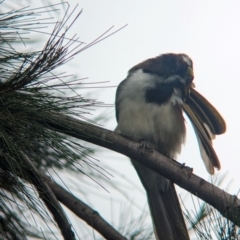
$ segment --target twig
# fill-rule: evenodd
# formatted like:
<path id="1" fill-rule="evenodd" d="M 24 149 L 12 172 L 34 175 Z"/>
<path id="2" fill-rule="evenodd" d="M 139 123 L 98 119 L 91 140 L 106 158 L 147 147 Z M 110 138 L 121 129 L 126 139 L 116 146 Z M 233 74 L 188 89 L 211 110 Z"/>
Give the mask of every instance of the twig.
<path id="1" fill-rule="evenodd" d="M 57 224 L 65 240 L 75 240 L 75 237 L 73 232 L 71 228 L 71 225 L 67 219 L 63 209 L 62 208 L 51 189 L 45 181 L 46 181 L 39 172 L 34 165 L 27 155 L 22 152 L 21 153 L 23 159 L 26 164 L 28 169 L 29 169 L 29 175 L 27 176 L 31 176 L 31 180 L 33 184 L 36 188 L 38 192 L 40 197 L 43 201 L 53 216 L 55 221 Z"/>
<path id="2" fill-rule="evenodd" d="M 126 240 L 126 238 L 124 237 L 102 218 L 98 212 L 91 208 L 86 204 L 67 191 L 62 187 L 52 180 L 51 180 L 47 182 L 47 183 L 58 200 L 68 208 L 75 214 L 96 230 L 105 238 L 111 240 Z"/>

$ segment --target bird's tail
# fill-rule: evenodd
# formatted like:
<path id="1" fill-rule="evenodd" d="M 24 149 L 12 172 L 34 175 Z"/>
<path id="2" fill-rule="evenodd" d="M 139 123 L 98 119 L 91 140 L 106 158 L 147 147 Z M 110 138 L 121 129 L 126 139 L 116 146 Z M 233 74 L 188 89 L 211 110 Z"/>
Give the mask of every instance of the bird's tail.
<path id="1" fill-rule="evenodd" d="M 189 240 L 189 236 L 188 233 L 183 216 L 179 202 L 174 185 L 167 179 L 137 162 L 132 160 L 134 166 L 137 172 L 146 191 L 150 210 L 154 227 L 155 235 L 158 240 Z"/>

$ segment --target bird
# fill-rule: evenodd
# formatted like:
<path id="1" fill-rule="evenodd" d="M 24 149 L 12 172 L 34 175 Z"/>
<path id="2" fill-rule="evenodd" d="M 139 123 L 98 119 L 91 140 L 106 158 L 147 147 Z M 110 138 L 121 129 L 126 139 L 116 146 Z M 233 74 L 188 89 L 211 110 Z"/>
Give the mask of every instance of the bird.
<path id="1" fill-rule="evenodd" d="M 220 162 L 216 153 L 212 145 L 212 141 L 216 135 L 223 134 L 226 130 L 226 124 L 223 118 L 213 105 L 195 89 L 193 66 L 193 62 L 188 55 L 181 53 L 165 53 L 153 58 L 148 59 L 138 64 L 130 69 L 126 78 L 118 85 L 116 93 L 115 103 L 117 126 L 114 131 L 130 139 L 142 139 L 151 148 L 171 159 L 175 159 L 180 153 L 186 138 L 185 114 L 190 120 L 196 135 L 201 157 L 209 174 L 213 175 L 215 170 L 220 168 Z M 147 197 L 155 235 L 157 240 L 184 240 L 189 239 L 187 228 L 182 212 L 178 197 L 173 183 L 156 172 L 150 169 L 133 159 L 130 159 L 145 189 Z"/>

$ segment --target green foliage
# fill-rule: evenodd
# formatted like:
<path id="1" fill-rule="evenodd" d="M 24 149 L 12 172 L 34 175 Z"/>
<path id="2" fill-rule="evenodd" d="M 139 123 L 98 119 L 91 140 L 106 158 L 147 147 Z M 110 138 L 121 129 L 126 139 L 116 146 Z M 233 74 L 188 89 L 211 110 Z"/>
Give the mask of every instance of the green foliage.
<path id="1" fill-rule="evenodd" d="M 20 51 L 21 47 L 27 40 L 25 36 L 35 29 L 46 26 L 43 15 L 55 9 L 51 7 L 32 9 L 25 8 L 0 14 L 0 70 L 1 74 L 0 81 L 0 203 L 0 228 L 3 239 L 24 239 L 28 236 L 44 237 L 37 229 L 29 227 L 35 224 L 27 224 L 28 220 L 21 217 L 26 215 L 26 211 L 34 213 L 31 218 L 37 222 L 39 217 L 45 222 L 47 226 L 52 220 L 32 186 L 30 171 L 23 158 L 23 154 L 27 155 L 38 169 L 45 171 L 53 168 L 61 168 L 76 169 L 75 163 L 81 160 L 88 164 L 88 160 L 84 158 L 91 150 L 66 136 L 48 128 L 49 112 L 55 112 L 73 115 L 80 118 L 85 111 L 84 107 L 96 104 L 91 100 L 86 100 L 75 92 L 74 87 L 81 84 L 81 80 L 72 80 L 71 76 L 57 73 L 55 70 L 70 60 L 79 51 L 82 44 L 76 37 L 70 38 L 65 37 L 70 27 L 65 26 L 73 24 L 81 12 L 76 14 L 67 9 L 62 21 L 56 23 L 55 27 L 43 49 L 24 53 Z M 70 22 L 69 18 L 74 14 L 75 18 Z M 37 46 L 37 42 L 33 43 Z"/>

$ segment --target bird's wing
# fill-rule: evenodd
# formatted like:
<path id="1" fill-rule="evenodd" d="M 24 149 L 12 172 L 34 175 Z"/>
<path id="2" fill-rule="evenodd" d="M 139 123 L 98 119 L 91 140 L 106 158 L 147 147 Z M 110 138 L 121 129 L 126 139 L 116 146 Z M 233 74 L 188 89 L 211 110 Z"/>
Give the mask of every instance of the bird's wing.
<path id="1" fill-rule="evenodd" d="M 191 88 L 189 98 L 187 103 L 195 114 L 196 115 L 197 115 L 200 120 L 206 124 L 207 124 L 210 130 L 213 135 L 223 134 L 226 130 L 226 124 L 223 118 L 217 110 L 198 92 L 195 89 Z"/>
<path id="2" fill-rule="evenodd" d="M 212 135 L 214 135 L 210 132 L 212 131 L 211 127 L 214 129 L 214 125 L 210 120 L 211 126 L 207 126 L 206 120 L 204 124 L 203 118 L 204 120 L 203 116 L 207 119 L 209 120 L 205 114 L 200 116 L 199 112 L 200 113 L 202 113 L 201 109 L 197 107 L 197 111 L 193 106 L 194 105 L 183 103 L 183 108 L 185 112 L 191 121 L 196 134 L 200 150 L 201 156 L 203 160 L 207 170 L 210 174 L 214 174 L 214 167 L 218 169 L 220 169 L 220 163 L 218 158 L 212 146 Z"/>

